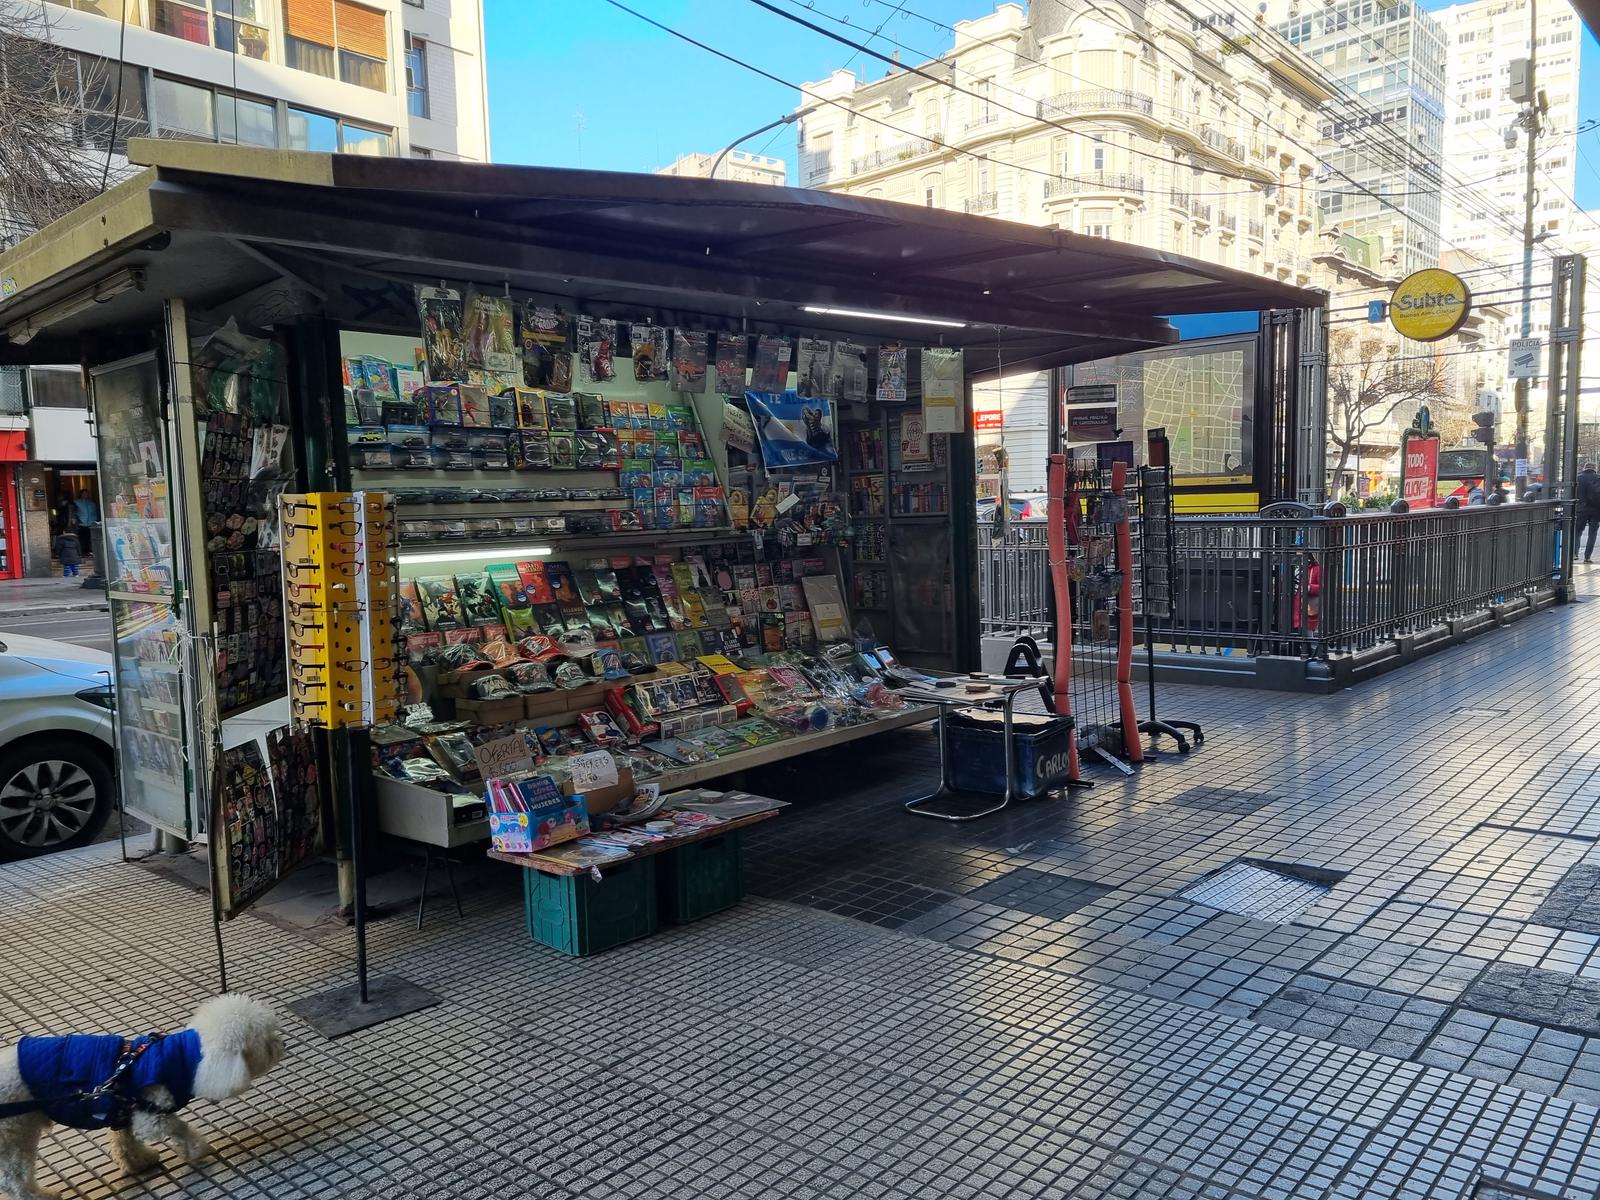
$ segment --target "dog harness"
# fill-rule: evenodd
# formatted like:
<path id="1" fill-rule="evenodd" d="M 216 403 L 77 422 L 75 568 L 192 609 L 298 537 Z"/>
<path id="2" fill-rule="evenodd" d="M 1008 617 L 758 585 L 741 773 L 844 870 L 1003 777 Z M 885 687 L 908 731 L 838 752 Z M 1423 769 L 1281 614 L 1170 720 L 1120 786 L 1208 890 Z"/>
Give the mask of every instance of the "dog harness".
<path id="1" fill-rule="evenodd" d="M 59 1037 L 24 1037 L 17 1046 L 21 1077 L 35 1099 L 18 1104 L 0 1106 L 0 1118 L 31 1112 L 43 1113 L 57 1124 L 87 1130 L 127 1128 L 135 1111 L 170 1113 L 192 1101 L 195 1073 L 201 1058 L 200 1035 L 192 1029 L 176 1033 L 145 1035 L 129 1039 L 113 1035 L 71 1035 Z M 171 1095 L 171 1104 L 156 1105 L 144 1099 L 144 1090 L 161 1086 Z"/>

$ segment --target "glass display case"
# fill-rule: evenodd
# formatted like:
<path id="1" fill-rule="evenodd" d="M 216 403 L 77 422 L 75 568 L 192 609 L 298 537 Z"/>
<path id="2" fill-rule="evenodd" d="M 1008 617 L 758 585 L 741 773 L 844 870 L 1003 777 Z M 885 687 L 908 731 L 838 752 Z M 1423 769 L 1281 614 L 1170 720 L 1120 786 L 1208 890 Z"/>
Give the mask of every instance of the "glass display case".
<path id="1" fill-rule="evenodd" d="M 186 787 L 186 737 L 182 655 L 186 632 L 180 616 L 166 432 L 160 413 L 160 380 L 153 356 L 146 356 L 97 370 L 92 377 L 98 432 L 99 476 L 102 499 L 106 566 L 116 662 L 115 728 L 123 803 L 128 811 L 180 837 L 192 834 L 192 822 Z"/>

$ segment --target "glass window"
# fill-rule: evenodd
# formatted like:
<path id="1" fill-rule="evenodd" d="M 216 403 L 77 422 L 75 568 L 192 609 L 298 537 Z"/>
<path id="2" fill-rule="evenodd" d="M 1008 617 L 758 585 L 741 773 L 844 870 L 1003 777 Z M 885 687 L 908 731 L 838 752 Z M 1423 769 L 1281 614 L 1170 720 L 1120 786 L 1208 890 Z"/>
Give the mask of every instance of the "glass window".
<path id="1" fill-rule="evenodd" d="M 1118 403 L 1122 424 L 1140 450 L 1145 443 L 1143 431 L 1165 426 L 1170 440 L 1174 475 L 1190 482 L 1231 483 L 1253 478 L 1255 437 L 1255 357 L 1253 340 L 1208 341 L 1133 354 L 1073 368 L 1072 383 L 1113 383 L 1119 386 Z"/>
<path id="2" fill-rule="evenodd" d="M 175 0 L 154 0 L 152 28 L 157 32 L 204 45 L 211 45 L 208 15 L 204 3 L 194 5 Z"/>
<path id="3" fill-rule="evenodd" d="M 270 38 L 264 24 L 264 0 L 213 0 L 215 44 L 218 48 L 247 57 L 265 61 L 269 58 Z"/>
<path id="4" fill-rule="evenodd" d="M 270 102 L 226 95 L 217 95 L 217 127 L 220 141 L 254 146 L 273 147 L 278 146 L 276 106 Z"/>
<path id="5" fill-rule="evenodd" d="M 408 111 L 411 116 L 425 118 L 430 116 L 427 65 L 427 42 L 407 32 L 406 36 L 405 63 Z"/>
<path id="6" fill-rule="evenodd" d="M 345 82 L 378 91 L 387 91 L 387 63 L 383 60 L 372 58 L 341 49 L 338 54 L 339 78 Z"/>
<path id="7" fill-rule="evenodd" d="M 335 55 L 331 48 L 290 36 L 285 36 L 285 62 L 290 67 L 330 78 L 334 77 Z"/>
<path id="8" fill-rule="evenodd" d="M 122 20 L 124 12 L 124 0 L 69 0 L 71 7 L 78 11 L 95 13 L 113 20 Z M 141 0 L 126 0 L 126 20 L 133 25 L 143 25 Z"/>
<path id="9" fill-rule="evenodd" d="M 157 130 L 161 135 L 186 135 L 215 141 L 216 133 L 211 90 L 158 76 L 152 79 L 150 87 L 150 105 Z"/>
<path id="10" fill-rule="evenodd" d="M 373 156 L 387 156 L 393 154 L 393 136 L 390 131 L 366 128 L 346 122 L 341 124 L 342 140 L 342 148 L 345 153 Z"/>
<path id="11" fill-rule="evenodd" d="M 338 120 L 330 116 L 292 107 L 288 109 L 285 144 L 289 149 L 306 150 L 329 153 L 337 152 L 339 148 Z"/>

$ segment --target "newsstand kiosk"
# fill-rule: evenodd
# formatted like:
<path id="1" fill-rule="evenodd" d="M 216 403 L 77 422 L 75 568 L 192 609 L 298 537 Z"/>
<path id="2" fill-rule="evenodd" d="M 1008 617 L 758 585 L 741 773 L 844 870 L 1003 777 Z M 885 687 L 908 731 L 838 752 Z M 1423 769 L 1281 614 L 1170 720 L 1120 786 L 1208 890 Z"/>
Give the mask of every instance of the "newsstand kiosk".
<path id="1" fill-rule="evenodd" d="M 217 915 L 232 916 L 327 844 L 360 866 L 361 834 L 388 833 L 443 850 L 488 838 L 495 798 L 482 781 L 520 742 L 534 761 L 578 759 L 582 787 L 670 791 L 933 717 L 880 685 L 896 671 L 970 671 L 978 655 L 971 384 L 1168 343 L 1177 336 L 1162 314 L 1258 304 L 1262 284 L 1238 272 L 1072 234 L 864 199 L 719 181 L 327 155 L 160 141 L 132 142 L 138 174 L 0 257 L 0 362 L 81 363 L 92 383 L 115 653 L 123 805 L 178 840 L 209 840 Z"/>

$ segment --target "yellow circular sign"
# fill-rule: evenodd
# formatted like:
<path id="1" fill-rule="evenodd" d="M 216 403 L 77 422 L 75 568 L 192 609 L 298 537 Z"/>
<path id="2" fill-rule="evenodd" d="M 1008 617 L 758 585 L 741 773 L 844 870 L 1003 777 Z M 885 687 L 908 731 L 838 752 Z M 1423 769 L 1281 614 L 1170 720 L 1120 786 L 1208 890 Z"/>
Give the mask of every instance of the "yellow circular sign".
<path id="1" fill-rule="evenodd" d="M 1389 316 L 1392 325 L 1402 336 L 1420 342 L 1436 341 L 1456 332 L 1468 316 L 1471 306 L 1471 294 L 1466 284 L 1458 275 L 1440 268 L 1429 268 L 1414 272 L 1399 283 L 1389 300 Z"/>

